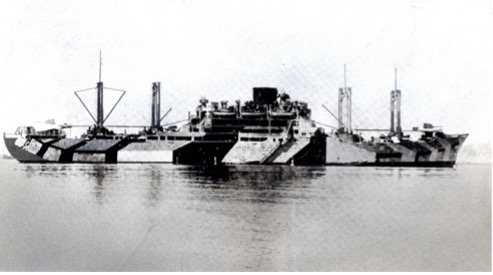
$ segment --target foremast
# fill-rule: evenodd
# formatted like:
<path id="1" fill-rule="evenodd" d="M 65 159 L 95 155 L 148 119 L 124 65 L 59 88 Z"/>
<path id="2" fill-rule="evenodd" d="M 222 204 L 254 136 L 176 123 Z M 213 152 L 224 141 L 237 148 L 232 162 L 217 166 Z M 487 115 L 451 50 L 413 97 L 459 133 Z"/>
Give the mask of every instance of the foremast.
<path id="1" fill-rule="evenodd" d="M 101 79 L 102 71 L 102 57 L 100 49 L 99 68 L 99 80 L 96 87 L 75 91 L 74 93 L 80 101 L 86 110 L 93 120 L 95 124 L 88 129 L 87 134 L 90 136 L 101 136 L 114 135 L 114 133 L 106 128 L 104 124 L 111 114 L 115 108 L 119 103 L 127 91 L 119 89 L 105 87 Z M 93 115 L 79 95 L 80 93 L 96 89 L 97 93 L 96 112 L 96 119 Z M 120 92 L 121 94 L 119 98 L 105 117 L 104 110 L 104 89 Z"/>

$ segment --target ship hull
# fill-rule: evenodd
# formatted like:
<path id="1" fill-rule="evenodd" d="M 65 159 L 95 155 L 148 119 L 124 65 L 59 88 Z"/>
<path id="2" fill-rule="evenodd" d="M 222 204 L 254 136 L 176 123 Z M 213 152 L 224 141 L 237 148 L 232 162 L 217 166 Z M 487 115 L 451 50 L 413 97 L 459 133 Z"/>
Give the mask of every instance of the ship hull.
<path id="1" fill-rule="evenodd" d="M 271 165 L 316 165 L 339 166 L 408 167 L 453 167 L 467 135 L 448 135 L 429 141 L 411 141 L 400 143 L 385 142 L 379 143 L 356 143 L 340 137 L 314 136 L 304 139 L 282 140 L 271 138 L 261 142 L 253 142 L 230 138 L 226 140 L 156 140 L 119 138 L 89 139 L 51 138 L 26 140 L 19 136 L 4 136 L 4 140 L 9 153 L 18 161 L 24 163 L 163 163 L 197 165 L 235 165 L 248 164 Z"/>
<path id="2" fill-rule="evenodd" d="M 346 135 L 342 135 L 333 137 L 327 137 L 326 142 L 326 165 L 351 166 L 368 166 L 391 167 L 399 166 L 402 167 L 453 167 L 455 164 L 460 151 L 468 135 L 467 134 L 453 135 L 443 135 L 429 139 L 413 141 L 406 140 L 399 142 L 354 142 L 352 138 Z"/>
<path id="3" fill-rule="evenodd" d="M 19 136 L 4 136 L 4 141 L 7 148 L 12 157 L 22 163 L 165 163 L 199 165 L 215 165 L 220 164 L 225 155 L 235 143 L 232 141 L 209 141 L 177 140 L 143 140 L 135 139 L 131 140 L 123 139 L 73 139 L 69 138 L 55 139 L 33 139 L 27 140 Z"/>
<path id="4" fill-rule="evenodd" d="M 6 137 L 4 136 L 5 145 L 11 156 L 20 162 L 25 163 L 35 163 L 48 162 L 48 160 L 43 159 L 43 158 L 16 145 L 16 140 L 17 142 L 18 138 L 12 137 Z"/>

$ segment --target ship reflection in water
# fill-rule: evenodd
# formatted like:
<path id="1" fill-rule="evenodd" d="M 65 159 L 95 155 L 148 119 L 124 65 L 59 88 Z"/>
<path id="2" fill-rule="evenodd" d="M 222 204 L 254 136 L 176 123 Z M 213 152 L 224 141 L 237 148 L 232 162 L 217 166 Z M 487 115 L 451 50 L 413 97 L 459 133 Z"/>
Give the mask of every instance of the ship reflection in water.
<path id="1" fill-rule="evenodd" d="M 0 235 L 4 236 L 0 256 L 0 269 L 24 271 L 256 271 L 458 271 L 491 269 L 491 172 L 488 165 L 462 165 L 455 169 L 380 168 L 373 167 L 231 166 L 204 167 L 156 164 L 142 165 L 78 165 L 20 165 L 12 161 L 2 161 L 1 218 Z"/>

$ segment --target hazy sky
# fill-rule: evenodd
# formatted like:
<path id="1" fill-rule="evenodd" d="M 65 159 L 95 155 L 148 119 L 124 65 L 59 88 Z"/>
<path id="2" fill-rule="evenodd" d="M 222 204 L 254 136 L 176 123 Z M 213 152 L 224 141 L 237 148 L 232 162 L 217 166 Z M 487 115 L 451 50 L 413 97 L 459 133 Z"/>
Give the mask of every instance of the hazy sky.
<path id="1" fill-rule="evenodd" d="M 166 122 L 187 118 L 187 112 L 194 110 L 201 95 L 212 101 L 225 100 L 251 100 L 251 88 L 257 86 L 273 86 L 289 93 L 291 98 L 306 101 L 312 109 L 314 119 L 334 125 L 336 121 L 321 107 L 322 102 L 337 113 L 337 88 L 344 85 L 343 66 L 347 63 L 347 83 L 353 90 L 353 127 L 389 128 L 389 97 L 394 85 L 394 68 L 398 67 L 398 87 L 402 92 L 402 124 L 405 129 L 427 122 L 442 126 L 447 133 L 471 133 L 469 143 L 484 143 L 490 140 L 493 76 L 493 1 L 347 1 L 251 1 L 161 1 L 0 1 L 0 131 L 14 131 L 17 125 L 52 118 L 59 123 L 87 124 L 93 123 L 72 91 L 95 86 L 98 79 L 99 49 L 103 52 L 103 81 L 105 86 L 124 89 L 128 93 L 108 120 L 108 124 L 150 124 L 151 82 L 161 81 L 163 114 L 168 107 L 174 107 Z M 117 98 L 117 93 L 107 92 L 106 111 Z M 95 107 L 95 93 L 85 93 L 85 99 Z"/>

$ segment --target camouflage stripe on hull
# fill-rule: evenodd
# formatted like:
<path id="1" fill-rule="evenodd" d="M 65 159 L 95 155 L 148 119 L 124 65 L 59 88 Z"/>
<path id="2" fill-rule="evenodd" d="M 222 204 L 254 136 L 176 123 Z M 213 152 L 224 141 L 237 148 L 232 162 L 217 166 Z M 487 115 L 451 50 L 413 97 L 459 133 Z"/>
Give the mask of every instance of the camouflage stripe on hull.
<path id="1" fill-rule="evenodd" d="M 5 144 L 7 148 L 7 149 L 12 156 L 20 162 L 48 162 L 48 160 L 43 159 L 43 158 L 16 145 L 17 138 L 10 138 L 4 137 Z"/>
<path id="2" fill-rule="evenodd" d="M 355 143 L 346 138 L 327 138 L 327 150 L 326 165 L 372 166 L 381 166 L 388 167 L 392 166 L 411 167 L 454 167 L 458 154 L 468 134 L 463 135 L 448 135 L 427 141 L 423 140 L 413 141 L 406 140 L 399 143 L 388 142 L 372 143 Z"/>
<path id="3" fill-rule="evenodd" d="M 200 165 L 241 164 L 255 164 L 334 165 L 369 166 L 438 167 L 453 167 L 460 149 L 468 135 L 449 135 L 428 141 L 407 141 L 400 143 L 385 142 L 381 143 L 357 143 L 344 138 L 335 138 L 323 136 L 314 136 L 307 140 L 293 139 L 289 140 L 270 139 L 255 142 L 230 140 L 223 141 L 209 140 L 170 141 L 166 140 L 116 139 L 93 139 L 89 140 L 77 139 L 32 139 L 28 140 L 18 137 L 4 137 L 5 143 L 10 154 L 20 162 L 86 163 L 142 163 L 146 162 Z"/>

